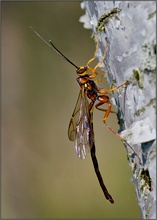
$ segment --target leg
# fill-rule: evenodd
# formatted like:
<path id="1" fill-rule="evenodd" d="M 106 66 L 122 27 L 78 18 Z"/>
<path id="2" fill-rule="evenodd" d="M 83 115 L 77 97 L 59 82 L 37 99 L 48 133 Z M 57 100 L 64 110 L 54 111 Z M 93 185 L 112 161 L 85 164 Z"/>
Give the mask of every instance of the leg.
<path id="1" fill-rule="evenodd" d="M 98 93 L 103 94 L 107 94 L 120 88 L 120 87 L 127 86 L 128 85 L 128 81 L 126 81 L 126 82 L 119 86 L 112 88 L 108 90 L 100 89 L 99 88 Z"/>
<path id="2" fill-rule="evenodd" d="M 115 131 L 105 122 L 107 121 L 104 121 L 105 124 L 110 131 L 120 138 L 121 141 L 127 145 L 128 145 L 129 148 L 132 149 L 132 150 L 139 160 L 139 162 L 142 166 L 142 164 L 141 160 L 137 153 L 129 143 L 124 139 Z"/>
<path id="3" fill-rule="evenodd" d="M 88 69 L 93 73 L 90 75 L 90 79 L 91 79 L 95 78 L 98 74 L 96 71 L 96 70 L 103 62 L 106 56 L 107 49 L 108 47 L 108 42 L 106 37 L 106 47 L 104 53 L 104 54 L 101 61 L 93 68 L 88 65 L 96 58 L 96 54 L 98 50 L 99 40 L 97 41 L 96 50 L 94 54 L 94 57 L 88 61 L 87 65 Z M 101 79 L 104 75 L 104 72 L 101 77 Z M 100 80 L 102 79 L 98 80 L 98 81 L 102 81 Z"/>
<path id="4" fill-rule="evenodd" d="M 105 59 L 107 50 L 108 48 L 108 42 L 106 37 L 105 41 L 106 39 L 106 47 L 104 51 L 104 54 L 101 61 L 95 66 L 94 71 L 102 64 Z"/>
<path id="5" fill-rule="evenodd" d="M 115 131 L 106 123 L 107 118 L 108 120 L 109 115 L 111 112 L 112 105 L 110 101 L 109 102 L 109 97 L 105 95 L 101 95 L 98 97 L 98 101 L 100 101 L 94 106 L 98 109 L 101 110 L 103 110 L 98 107 L 106 103 L 108 104 L 108 108 L 104 116 L 103 121 L 108 129 L 114 134 L 123 142 L 130 147 L 135 154 L 138 158 L 139 159 L 139 163 L 142 164 L 141 161 L 140 157 L 138 155 L 130 144 L 128 144 L 126 140 L 125 140 Z"/>
<path id="6" fill-rule="evenodd" d="M 95 70 L 93 68 L 89 67 L 89 65 L 94 59 L 95 61 L 97 51 L 98 51 L 99 40 L 97 40 L 96 49 L 94 55 L 94 57 L 89 60 L 87 64 L 87 66 L 90 70 L 90 68 L 93 70 Z"/>
<path id="7" fill-rule="evenodd" d="M 96 59 L 96 54 L 98 50 L 99 41 L 97 41 L 96 48 L 94 55 L 94 57 L 89 60 L 87 64 L 87 68 L 93 73 L 91 75 L 93 79 L 94 78 L 98 75 L 98 72 L 95 71 L 95 68 L 90 67 L 89 64 Z"/>
<path id="8" fill-rule="evenodd" d="M 110 127 L 106 122 L 107 118 L 108 120 L 109 115 L 111 112 L 112 105 L 110 101 L 109 102 L 109 97 L 105 95 L 100 95 L 98 98 L 99 104 L 98 102 L 95 106 L 98 110 L 102 110 L 102 109 L 98 107 L 106 103 L 108 104 L 108 109 L 107 109 L 103 119 L 103 121 L 109 130 L 111 131 L 117 136 L 121 139 L 122 139 L 120 135 L 115 131 L 111 128 Z"/>

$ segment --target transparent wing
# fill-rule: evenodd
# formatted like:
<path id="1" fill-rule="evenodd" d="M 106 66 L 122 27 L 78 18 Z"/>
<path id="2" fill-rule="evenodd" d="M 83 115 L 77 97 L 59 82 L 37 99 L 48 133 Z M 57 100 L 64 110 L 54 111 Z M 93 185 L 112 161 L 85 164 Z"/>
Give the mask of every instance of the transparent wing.
<path id="1" fill-rule="evenodd" d="M 80 90 L 80 91 L 76 105 L 69 124 L 68 132 L 68 136 L 71 141 L 74 141 L 74 144 L 76 152 L 79 158 L 83 159 L 86 157 L 87 153 L 92 146 L 94 140 L 94 136 L 92 122 L 92 115 L 89 113 L 88 108 L 89 103 L 88 102 L 86 94 L 83 90 Z"/>

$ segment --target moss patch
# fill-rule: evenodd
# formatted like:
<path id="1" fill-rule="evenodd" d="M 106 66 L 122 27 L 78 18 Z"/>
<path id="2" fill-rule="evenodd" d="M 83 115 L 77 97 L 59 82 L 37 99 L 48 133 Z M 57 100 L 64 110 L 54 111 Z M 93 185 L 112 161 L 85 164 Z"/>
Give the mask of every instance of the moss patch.
<path id="1" fill-rule="evenodd" d="M 96 29 L 97 33 L 99 31 L 105 31 L 105 23 L 106 25 L 113 16 L 117 19 L 119 18 L 116 16 L 119 11 L 120 13 L 121 9 L 119 8 L 113 8 L 113 9 L 109 11 L 109 12 L 102 15 L 99 19 L 97 24 Z"/>

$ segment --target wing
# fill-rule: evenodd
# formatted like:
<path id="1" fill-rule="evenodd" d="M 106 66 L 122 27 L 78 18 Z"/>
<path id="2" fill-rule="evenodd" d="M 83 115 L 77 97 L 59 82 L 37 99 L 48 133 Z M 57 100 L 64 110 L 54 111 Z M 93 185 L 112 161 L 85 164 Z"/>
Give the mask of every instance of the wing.
<path id="1" fill-rule="evenodd" d="M 80 90 L 80 91 L 76 105 L 69 124 L 68 132 L 68 136 L 71 141 L 74 141 L 74 144 L 76 152 L 79 158 L 83 159 L 85 158 L 87 153 L 92 146 L 93 145 L 94 137 L 92 121 L 92 115 L 88 110 L 88 105 L 89 105 L 86 94 L 83 90 Z"/>

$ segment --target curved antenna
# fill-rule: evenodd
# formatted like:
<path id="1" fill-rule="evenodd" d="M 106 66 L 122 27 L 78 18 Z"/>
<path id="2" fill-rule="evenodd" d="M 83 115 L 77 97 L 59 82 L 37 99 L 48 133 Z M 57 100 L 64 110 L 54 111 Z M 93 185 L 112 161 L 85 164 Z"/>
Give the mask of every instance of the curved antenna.
<path id="1" fill-rule="evenodd" d="M 57 49 L 51 41 L 50 39 L 48 43 L 35 29 L 31 26 L 30 27 L 37 36 L 46 44 L 58 54 L 64 59 L 67 61 L 77 69 L 81 69 L 71 61 L 63 54 Z"/>

